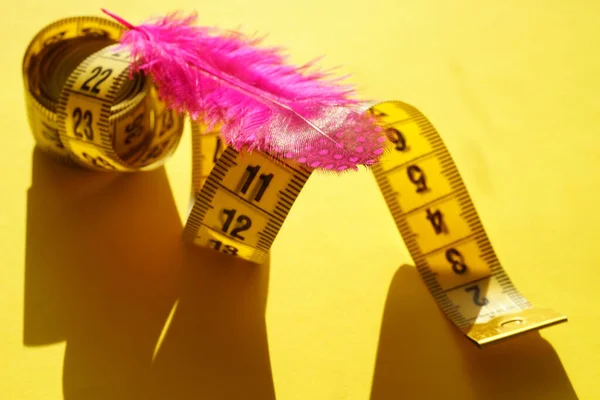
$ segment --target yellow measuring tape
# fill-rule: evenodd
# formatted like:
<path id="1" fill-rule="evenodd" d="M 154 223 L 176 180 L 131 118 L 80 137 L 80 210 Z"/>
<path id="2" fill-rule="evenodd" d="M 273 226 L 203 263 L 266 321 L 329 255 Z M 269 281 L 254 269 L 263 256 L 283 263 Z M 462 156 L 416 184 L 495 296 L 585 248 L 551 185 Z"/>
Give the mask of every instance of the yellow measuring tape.
<path id="1" fill-rule="evenodd" d="M 398 101 L 388 101 L 373 106 L 367 111 L 379 116 L 389 139 L 390 152 L 372 169 L 377 183 L 422 278 L 445 315 L 475 343 L 481 346 L 528 331 L 566 321 L 566 317 L 552 310 L 533 307 L 516 289 L 500 265 L 452 158 L 439 135 L 427 119 L 414 107 Z M 30 43 L 23 60 L 23 73 L 29 122 L 38 146 L 62 161 L 94 170 L 131 172 L 155 168 L 165 162 L 178 145 L 183 130 L 184 116 L 169 109 L 159 96 L 152 80 L 140 74 L 129 77 L 129 54 L 115 46 L 124 29 L 113 21 L 96 17 L 75 17 L 58 21 L 41 30 Z M 223 145 L 217 132 L 207 132 L 200 123 L 192 122 L 192 188 L 194 203 L 184 229 L 184 239 L 195 244 L 258 264 L 264 261 L 286 217 L 311 173 L 306 167 L 258 152 L 242 153 Z"/>

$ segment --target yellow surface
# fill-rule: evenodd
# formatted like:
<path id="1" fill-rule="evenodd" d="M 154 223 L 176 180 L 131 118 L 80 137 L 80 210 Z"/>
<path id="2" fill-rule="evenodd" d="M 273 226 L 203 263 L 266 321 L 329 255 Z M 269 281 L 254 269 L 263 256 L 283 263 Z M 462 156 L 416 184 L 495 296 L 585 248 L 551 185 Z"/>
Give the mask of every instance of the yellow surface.
<path id="1" fill-rule="evenodd" d="M 0 399 L 104 399 L 438 399 L 600 399 L 600 302 L 596 297 L 600 275 L 600 254 L 597 243 L 600 220 L 596 197 L 600 183 L 600 57 L 598 53 L 600 3 L 596 1 L 431 1 L 243 1 L 149 2 L 19 1 L 3 4 L 0 111 L 3 128 L 0 234 Z M 166 168 L 153 172 L 115 177 L 65 169 L 35 151 L 26 119 L 20 72 L 21 57 L 31 37 L 46 24 L 66 16 L 98 13 L 103 6 L 134 22 L 175 9 L 198 9 L 202 23 L 270 34 L 267 42 L 288 46 L 294 62 L 325 54 L 325 66 L 344 65 L 339 73 L 350 73 L 365 97 L 378 101 L 398 98 L 419 107 L 437 127 L 454 157 L 501 261 L 515 283 L 535 305 L 552 307 L 569 316 L 570 322 L 479 351 L 444 319 L 414 270 L 409 257 L 370 172 L 311 177 L 276 240 L 268 267 L 252 268 L 203 250 L 189 249 L 181 244 L 182 222 L 188 211 L 191 157 L 188 125 L 182 145 Z"/>

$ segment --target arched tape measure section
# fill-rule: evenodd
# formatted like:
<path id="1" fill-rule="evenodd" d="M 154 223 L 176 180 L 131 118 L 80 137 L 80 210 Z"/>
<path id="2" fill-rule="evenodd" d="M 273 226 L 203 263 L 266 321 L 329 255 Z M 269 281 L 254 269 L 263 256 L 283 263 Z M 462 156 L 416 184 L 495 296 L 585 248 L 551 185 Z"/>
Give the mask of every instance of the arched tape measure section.
<path id="1" fill-rule="evenodd" d="M 480 347 L 520 333 L 566 321 L 566 317 L 552 310 L 533 307 L 517 290 L 503 269 L 494 251 L 456 166 L 440 136 L 430 122 L 415 108 L 400 101 L 388 101 L 376 105 L 369 110 L 383 121 L 391 149 L 373 171 L 379 187 L 420 274 L 434 298 L 449 319 Z"/>

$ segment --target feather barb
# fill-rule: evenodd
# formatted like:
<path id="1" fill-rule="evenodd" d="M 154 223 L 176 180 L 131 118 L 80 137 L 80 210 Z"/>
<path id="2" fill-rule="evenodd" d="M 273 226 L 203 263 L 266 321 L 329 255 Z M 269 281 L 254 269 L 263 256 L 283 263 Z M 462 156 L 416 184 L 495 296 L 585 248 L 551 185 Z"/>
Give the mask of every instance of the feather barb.
<path id="1" fill-rule="evenodd" d="M 352 98 L 353 88 L 338 83 L 339 79 L 326 79 L 329 75 L 317 70 L 310 71 L 315 62 L 298 67 L 288 65 L 278 49 L 259 47 L 260 40 L 248 38 L 238 31 L 219 31 L 215 28 L 195 25 L 196 15 L 183 16 L 176 12 L 139 25 L 134 25 L 113 13 L 102 9 L 106 14 L 128 28 L 119 41 L 129 49 L 133 59 L 132 71 L 143 71 L 152 77 L 157 85 L 161 96 L 173 108 L 189 114 L 192 119 L 201 119 L 209 126 L 221 125 L 221 135 L 225 142 L 238 150 L 263 151 L 304 164 L 311 168 L 341 171 L 375 163 L 383 152 L 385 138 L 375 117 L 360 110 L 360 102 Z"/>

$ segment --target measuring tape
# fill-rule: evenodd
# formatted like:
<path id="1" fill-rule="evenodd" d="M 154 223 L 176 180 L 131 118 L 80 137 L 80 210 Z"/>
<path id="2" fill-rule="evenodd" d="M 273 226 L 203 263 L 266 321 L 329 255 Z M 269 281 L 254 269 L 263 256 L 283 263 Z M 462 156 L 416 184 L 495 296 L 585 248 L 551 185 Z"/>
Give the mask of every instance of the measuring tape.
<path id="1" fill-rule="evenodd" d="M 117 41 L 124 30 L 121 26 L 105 19 L 93 17 L 77 17 L 61 20 L 43 29 L 30 43 L 23 60 L 23 73 L 29 123 L 38 147 L 66 162 L 101 171 L 136 171 L 154 168 L 162 164 L 178 145 L 183 129 L 183 116 L 167 108 L 165 103 L 158 97 L 157 89 L 150 79 L 139 74 L 129 79 L 129 53 L 115 50 Z"/>
<path id="2" fill-rule="evenodd" d="M 475 343 L 481 346 L 529 331 L 566 321 L 566 317 L 552 310 L 534 307 L 518 292 L 502 268 L 481 223 L 456 166 L 438 133 L 426 118 L 412 106 L 398 101 L 386 101 L 366 110 L 378 117 L 387 134 L 389 151 L 373 169 L 374 176 L 420 274 L 434 298 L 447 317 Z M 138 73 L 129 76 L 130 55 L 116 45 L 124 27 L 112 21 L 96 17 L 75 17 L 58 21 L 41 30 L 30 43 L 23 60 L 23 72 L 28 118 L 37 146 L 66 163 L 100 171 L 129 172 L 153 169 L 163 164 L 178 146 L 183 130 L 184 116 L 167 107 L 151 78 Z M 185 241 L 258 264 L 265 261 L 272 244 L 302 188 L 311 175 L 311 170 L 299 164 L 260 152 L 244 153 L 223 145 L 218 131 L 208 131 L 200 122 L 192 122 L 192 193 L 194 201 L 183 232 Z"/>

